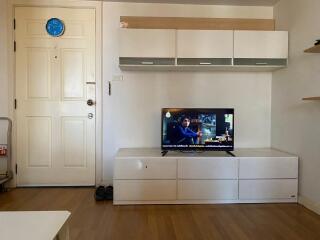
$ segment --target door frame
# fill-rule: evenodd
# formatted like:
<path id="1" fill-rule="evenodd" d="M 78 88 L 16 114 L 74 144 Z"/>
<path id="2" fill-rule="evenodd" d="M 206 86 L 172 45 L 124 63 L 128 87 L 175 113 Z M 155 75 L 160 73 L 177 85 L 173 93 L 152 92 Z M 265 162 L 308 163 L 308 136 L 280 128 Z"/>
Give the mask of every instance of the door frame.
<path id="1" fill-rule="evenodd" d="M 94 9 L 96 14 L 95 18 L 96 30 L 96 48 L 95 52 L 96 56 L 96 65 L 95 69 L 96 75 L 96 132 L 95 169 L 95 184 L 96 186 L 102 183 L 103 177 L 102 146 L 102 126 L 103 121 L 102 102 L 102 78 L 103 80 L 102 71 L 102 2 L 83 0 L 68 1 L 58 0 L 7 0 L 7 41 L 8 47 L 7 54 L 8 70 L 8 79 L 12 79 L 14 81 L 8 81 L 9 95 L 8 103 L 9 101 L 9 116 L 13 121 L 12 152 L 12 168 L 14 172 L 14 176 L 13 179 L 9 185 L 9 187 L 17 187 L 17 180 L 15 170 L 17 162 L 17 143 L 16 112 L 14 108 L 14 100 L 16 95 L 15 82 L 16 82 L 15 75 L 15 62 L 14 43 L 15 37 L 13 25 L 16 7 L 56 7 L 80 9 Z"/>

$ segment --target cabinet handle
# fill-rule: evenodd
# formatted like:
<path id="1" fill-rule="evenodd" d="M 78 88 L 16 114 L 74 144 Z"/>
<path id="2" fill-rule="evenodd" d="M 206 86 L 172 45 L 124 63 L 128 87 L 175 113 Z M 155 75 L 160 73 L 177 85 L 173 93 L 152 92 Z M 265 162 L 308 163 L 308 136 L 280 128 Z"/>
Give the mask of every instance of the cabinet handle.
<path id="1" fill-rule="evenodd" d="M 141 63 L 141 64 L 146 65 L 152 65 L 155 63 L 151 61 L 144 61 L 142 62 Z"/>
<path id="2" fill-rule="evenodd" d="M 212 63 L 208 62 L 201 62 L 198 64 L 203 65 L 212 65 Z"/>
<path id="3" fill-rule="evenodd" d="M 146 164 L 145 168 L 148 168 Z"/>
<path id="4" fill-rule="evenodd" d="M 262 62 L 258 63 L 260 62 L 256 63 L 256 65 L 267 65 L 269 63 Z"/>

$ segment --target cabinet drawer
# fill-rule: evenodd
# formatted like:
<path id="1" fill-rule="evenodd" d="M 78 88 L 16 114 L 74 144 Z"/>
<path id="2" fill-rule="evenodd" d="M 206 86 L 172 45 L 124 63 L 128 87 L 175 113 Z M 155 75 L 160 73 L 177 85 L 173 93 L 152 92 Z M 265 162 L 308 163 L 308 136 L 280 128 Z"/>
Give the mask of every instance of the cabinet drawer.
<path id="1" fill-rule="evenodd" d="M 298 158 L 292 157 L 283 157 L 279 158 L 273 157 L 274 158 L 262 157 L 257 158 L 240 158 L 240 164 L 239 179 L 256 179 L 277 178 L 298 178 Z"/>
<path id="2" fill-rule="evenodd" d="M 181 179 L 238 179 L 238 160 L 235 158 L 227 158 L 217 158 L 195 159 L 178 159 L 178 178 Z"/>
<path id="3" fill-rule="evenodd" d="M 173 58 L 132 58 L 120 57 L 119 60 L 119 64 L 122 65 L 133 65 L 150 66 L 169 65 L 174 65 L 175 63 L 175 59 Z"/>
<path id="4" fill-rule="evenodd" d="M 273 199 L 293 199 L 297 198 L 298 179 L 272 179 L 268 180 L 239 180 L 239 200 L 259 200 L 266 199 L 264 200 Z"/>
<path id="5" fill-rule="evenodd" d="M 160 158 L 145 159 L 141 158 L 142 159 L 116 159 L 114 171 L 114 179 L 125 179 L 123 180 L 130 179 L 176 179 L 176 159 Z"/>
<path id="6" fill-rule="evenodd" d="M 178 180 L 178 199 L 181 200 L 236 200 L 238 197 L 238 180 Z"/>
<path id="7" fill-rule="evenodd" d="M 142 201 L 146 200 L 150 201 L 165 200 L 176 200 L 176 180 L 114 180 L 113 185 L 114 183 L 114 200 L 119 201 Z"/>
<path id="8" fill-rule="evenodd" d="M 235 58 L 234 61 L 234 65 L 241 66 L 262 66 L 260 67 L 267 66 L 286 66 L 287 64 L 287 59 L 274 59 L 256 58 Z"/>
<path id="9" fill-rule="evenodd" d="M 195 65 L 204 66 L 211 66 L 209 65 L 215 66 L 232 65 L 232 58 L 178 58 L 177 60 L 177 64 L 180 65 L 186 65 L 197 66 Z"/>

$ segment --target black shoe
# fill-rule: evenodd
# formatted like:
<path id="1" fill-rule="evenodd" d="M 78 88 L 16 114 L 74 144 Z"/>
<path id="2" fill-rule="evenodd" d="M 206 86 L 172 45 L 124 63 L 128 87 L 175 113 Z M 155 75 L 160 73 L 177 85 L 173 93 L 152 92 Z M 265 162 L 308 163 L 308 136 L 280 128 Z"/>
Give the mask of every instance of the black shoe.
<path id="1" fill-rule="evenodd" d="M 96 189 L 95 194 L 95 200 L 97 201 L 101 201 L 105 200 L 105 190 L 104 186 L 100 186 Z"/>
<path id="2" fill-rule="evenodd" d="M 108 200 L 113 200 L 113 187 L 111 186 L 109 186 L 105 188 L 105 199 Z"/>

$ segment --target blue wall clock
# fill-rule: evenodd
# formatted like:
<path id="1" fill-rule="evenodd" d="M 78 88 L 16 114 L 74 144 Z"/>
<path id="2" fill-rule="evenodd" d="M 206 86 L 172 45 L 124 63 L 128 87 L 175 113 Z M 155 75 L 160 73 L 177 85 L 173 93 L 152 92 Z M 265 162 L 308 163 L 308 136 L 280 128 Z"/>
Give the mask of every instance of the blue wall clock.
<path id="1" fill-rule="evenodd" d="M 48 34 L 54 37 L 58 37 L 63 35 L 65 30 L 65 26 L 62 20 L 61 20 L 57 18 L 52 18 L 48 20 L 46 25 L 46 29 L 48 33 Z"/>

